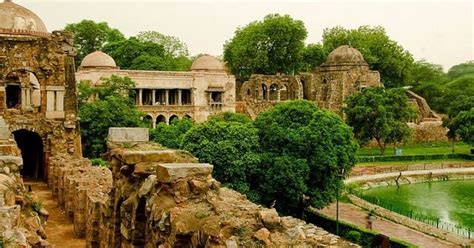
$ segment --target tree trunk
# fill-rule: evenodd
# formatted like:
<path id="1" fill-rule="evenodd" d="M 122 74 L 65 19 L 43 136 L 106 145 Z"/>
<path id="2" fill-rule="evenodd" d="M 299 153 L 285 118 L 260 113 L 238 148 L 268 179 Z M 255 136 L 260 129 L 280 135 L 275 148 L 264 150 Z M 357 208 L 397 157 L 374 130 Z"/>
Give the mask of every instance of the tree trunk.
<path id="1" fill-rule="evenodd" d="M 386 144 L 383 144 L 381 141 L 381 139 L 376 139 L 378 145 L 382 156 L 384 155 L 386 147 Z"/>

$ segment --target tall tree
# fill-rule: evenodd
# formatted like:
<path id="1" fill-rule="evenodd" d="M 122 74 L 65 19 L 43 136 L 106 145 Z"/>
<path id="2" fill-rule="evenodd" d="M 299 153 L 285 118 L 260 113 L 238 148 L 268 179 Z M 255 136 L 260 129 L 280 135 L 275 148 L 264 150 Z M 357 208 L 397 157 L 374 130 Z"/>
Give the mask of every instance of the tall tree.
<path id="1" fill-rule="evenodd" d="M 310 197 L 310 201 L 313 206 L 320 207 L 324 206 L 333 200 L 336 194 L 337 185 L 341 182 L 341 171 L 349 172 L 355 162 L 355 154 L 357 150 L 357 145 L 353 138 L 350 127 L 345 124 L 340 117 L 329 111 L 318 109 L 314 103 L 308 101 L 300 100 L 284 102 L 258 116 L 254 124 L 258 130 L 260 147 L 263 152 L 262 163 L 258 168 L 258 175 L 263 175 L 263 179 L 258 180 L 258 185 L 262 201 L 266 204 L 276 199 L 278 209 L 287 213 L 295 213 L 298 207 L 297 203 L 303 194 Z"/>
<path id="2" fill-rule="evenodd" d="M 169 57 L 176 58 L 184 56 L 184 57 L 189 56 L 187 45 L 183 42 L 177 37 L 163 34 L 156 31 L 142 31 L 137 35 L 137 39 L 143 42 L 151 42 L 156 43 L 162 45 L 164 49 L 165 55 Z"/>
<path id="3" fill-rule="evenodd" d="M 93 88 L 84 81 L 79 88 L 79 95 L 81 100 L 79 115 L 81 119 L 81 136 L 84 148 L 84 154 L 86 157 L 93 158 L 99 157 L 102 153 L 106 151 L 106 141 L 109 127 L 136 127 L 144 125 L 141 119 L 143 115 L 136 107 L 129 97 L 128 92 L 134 87 L 134 83 L 128 78 L 122 78 L 117 76 L 113 76 L 105 80 L 104 84 L 100 87 Z M 86 101 L 93 95 L 97 95 L 99 97 L 91 102 Z"/>
<path id="4" fill-rule="evenodd" d="M 224 47 L 224 59 L 228 64 L 233 73 L 240 79 L 247 79 L 252 73 L 271 74 L 282 73 L 291 74 L 299 71 L 307 32 L 303 22 L 299 20 L 294 20 L 288 15 L 269 14 L 265 17 L 263 21 L 255 21 L 242 28 L 237 29 L 233 38 L 227 41 Z"/>
<path id="5" fill-rule="evenodd" d="M 327 56 L 326 52 L 321 44 L 309 44 L 304 48 L 303 52 L 302 61 L 302 66 L 301 70 L 304 71 L 308 72 L 313 71 L 316 67 L 321 65 L 324 61 Z"/>
<path id="6" fill-rule="evenodd" d="M 456 65 L 449 69 L 448 73 L 447 74 L 449 78 L 453 79 L 458 78 L 462 76 L 469 75 L 474 75 L 474 60 L 472 60 L 465 63 L 463 63 Z"/>
<path id="7" fill-rule="evenodd" d="M 383 156 L 388 144 L 392 144 L 402 142 L 409 138 L 410 132 L 407 122 L 414 118 L 416 113 L 408 101 L 403 89 L 368 88 L 357 94 L 348 97 L 346 101 L 347 106 L 344 110 L 347 122 L 353 129 L 354 134 L 361 145 L 365 144 L 374 139 L 377 143 Z"/>
<path id="8" fill-rule="evenodd" d="M 461 112 L 449 122 L 448 127 L 449 128 L 448 135 L 449 138 L 454 139 L 458 137 L 463 141 L 468 144 L 474 147 L 474 106 L 469 110 Z"/>
<path id="9" fill-rule="evenodd" d="M 147 59 L 152 59 L 156 57 L 163 58 L 164 56 L 164 49 L 162 45 L 150 42 L 142 42 L 134 37 L 116 42 L 110 43 L 104 46 L 102 50 L 106 53 L 113 57 L 119 67 L 123 69 L 130 69 L 133 63 L 138 64 L 135 60 L 139 59 L 141 64 L 146 64 L 143 55 Z M 142 69 L 135 65 L 135 69 Z"/>
<path id="10" fill-rule="evenodd" d="M 329 52 L 341 45 L 349 44 L 361 52 L 371 68 L 380 72 L 382 81 L 386 87 L 397 87 L 410 84 L 411 72 L 411 68 L 414 61 L 412 55 L 400 45 L 396 42 L 390 39 L 383 28 L 379 26 L 375 27 L 366 26 L 362 26 L 357 29 L 347 29 L 340 27 L 336 27 L 324 30 L 323 37 L 323 45 L 325 50 Z"/>
<path id="11" fill-rule="evenodd" d="M 124 35 L 118 30 L 110 27 L 106 22 L 101 22 L 97 23 L 91 20 L 83 20 L 78 23 L 67 24 L 64 30 L 74 33 L 74 45 L 78 51 L 76 58 L 76 65 L 79 65 L 83 58 L 90 53 L 102 49 L 104 45 L 112 42 L 116 42 L 125 39 Z"/>

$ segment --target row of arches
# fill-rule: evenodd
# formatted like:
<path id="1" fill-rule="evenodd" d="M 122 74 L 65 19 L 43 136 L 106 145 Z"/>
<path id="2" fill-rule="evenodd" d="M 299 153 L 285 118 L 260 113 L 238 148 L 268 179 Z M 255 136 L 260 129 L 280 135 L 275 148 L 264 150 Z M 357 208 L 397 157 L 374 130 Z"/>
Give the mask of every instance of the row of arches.
<path id="1" fill-rule="evenodd" d="M 152 114 L 147 114 L 143 119 L 144 121 L 148 123 L 150 128 L 156 128 L 157 125 L 161 123 L 170 124 L 175 120 L 184 119 L 182 118 L 192 119 L 191 115 L 189 114 L 182 115 L 180 118 L 180 116 L 176 114 L 172 114 L 168 116 L 168 117 L 162 114 L 155 116 Z"/>
<path id="2" fill-rule="evenodd" d="M 299 99 L 303 97 L 303 83 L 299 79 L 295 78 L 287 78 L 283 79 L 279 78 L 272 78 L 271 76 L 267 76 L 263 78 L 254 78 L 249 80 L 242 85 L 241 92 L 242 100 L 247 100 L 268 101 L 277 102 L 289 100 L 294 99 Z"/>

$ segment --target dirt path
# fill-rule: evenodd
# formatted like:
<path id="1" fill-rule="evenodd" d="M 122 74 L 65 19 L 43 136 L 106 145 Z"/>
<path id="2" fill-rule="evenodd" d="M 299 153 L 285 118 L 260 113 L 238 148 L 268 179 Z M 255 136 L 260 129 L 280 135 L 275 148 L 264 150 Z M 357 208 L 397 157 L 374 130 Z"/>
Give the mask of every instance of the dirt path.
<path id="1" fill-rule="evenodd" d="M 45 183 L 41 182 L 28 182 L 26 183 L 32 185 L 32 194 L 38 197 L 42 202 L 44 207 L 46 208 L 50 215 L 47 223 L 45 229 L 47 236 L 47 240 L 53 247 L 58 248 L 84 248 L 86 245 L 85 239 L 80 239 L 76 237 L 73 232 L 73 224 L 67 218 L 64 212 L 58 205 L 56 201 L 52 196 L 51 192 Z"/>
<path id="2" fill-rule="evenodd" d="M 373 223 L 373 230 L 374 230 L 390 237 L 394 237 L 398 239 L 407 241 L 420 247 L 439 248 L 460 247 L 456 245 L 436 238 L 423 233 L 378 217 Z M 345 203 L 339 203 L 339 216 L 340 220 L 357 225 L 362 227 L 366 227 L 367 221 L 367 212 L 354 205 Z M 331 204 L 330 206 L 318 211 L 323 214 L 335 218 L 336 212 L 336 204 Z"/>

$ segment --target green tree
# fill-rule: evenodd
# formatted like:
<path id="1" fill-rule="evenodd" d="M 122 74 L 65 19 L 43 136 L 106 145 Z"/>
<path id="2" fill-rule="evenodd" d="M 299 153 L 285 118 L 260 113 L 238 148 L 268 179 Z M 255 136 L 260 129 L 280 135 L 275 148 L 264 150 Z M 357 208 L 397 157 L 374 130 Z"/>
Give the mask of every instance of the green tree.
<path id="1" fill-rule="evenodd" d="M 409 138 L 410 134 L 410 129 L 406 123 L 415 117 L 415 111 L 408 101 L 407 97 L 402 89 L 369 88 L 347 98 L 346 102 L 347 106 L 344 110 L 347 122 L 353 129 L 353 131 L 360 144 L 365 144 L 374 139 L 377 143 L 380 149 L 383 156 L 387 145 L 402 142 Z"/>
<path id="2" fill-rule="evenodd" d="M 150 138 L 151 140 L 169 148 L 176 149 L 180 148 L 181 144 L 182 144 L 183 138 L 186 132 L 194 126 L 194 124 L 192 120 L 185 118 L 181 119 L 175 119 L 169 126 L 165 123 L 159 123 L 156 127 L 156 129 L 150 129 Z"/>
<path id="3" fill-rule="evenodd" d="M 156 31 L 142 31 L 137 35 L 137 39 L 143 42 L 150 42 L 162 45 L 164 48 L 165 57 L 166 56 L 173 58 L 185 57 L 189 56 L 187 45 L 178 38 L 174 36 L 165 35 Z"/>
<path id="4" fill-rule="evenodd" d="M 299 71 L 304 47 L 304 41 L 307 35 L 306 29 L 302 21 L 293 19 L 288 15 L 269 14 L 265 17 L 263 21 L 255 21 L 242 28 L 237 29 L 233 38 L 227 41 L 224 47 L 224 59 L 229 65 L 231 70 L 238 78 L 243 79 L 248 78 L 252 73 L 269 74 L 284 73 L 291 74 Z"/>
<path id="5" fill-rule="evenodd" d="M 348 172 L 355 163 L 355 154 L 357 150 L 357 145 L 353 138 L 350 127 L 345 124 L 340 117 L 329 111 L 318 109 L 314 103 L 308 101 L 301 100 L 284 102 L 259 115 L 254 124 L 258 130 L 260 147 L 263 152 L 261 165 L 258 169 L 258 175 L 264 175 L 265 183 L 261 179 L 260 194 L 264 203 L 270 203 L 273 199 L 277 201 L 277 209 L 287 213 L 294 213 L 297 207 L 298 199 L 304 194 L 310 197 L 310 201 L 313 206 L 321 207 L 332 201 L 336 193 L 337 186 L 341 181 L 339 174 L 343 171 Z"/>
<path id="6" fill-rule="evenodd" d="M 79 113 L 81 120 L 81 134 L 84 150 L 84 155 L 90 158 L 99 157 L 106 149 L 106 141 L 109 127 L 138 127 L 143 125 L 141 119 L 143 115 L 136 107 L 130 99 L 127 92 L 134 86 L 133 82 L 128 78 L 122 78 L 117 76 L 113 76 L 109 79 L 104 79 L 104 84 L 100 87 L 94 89 L 85 83 L 79 88 L 79 98 L 83 100 L 80 106 Z M 92 102 L 87 100 L 93 94 L 99 96 Z"/>
<path id="7" fill-rule="evenodd" d="M 213 176 L 225 185 L 248 195 L 253 200 L 258 200 L 258 195 L 250 188 L 250 182 L 254 172 L 259 163 L 259 156 L 256 152 L 258 149 L 258 141 L 257 130 L 253 127 L 251 123 L 245 124 L 230 121 L 230 122 L 212 120 L 192 127 L 184 136 L 181 147 L 198 157 L 200 162 L 209 163 L 214 165 Z"/>
<path id="8" fill-rule="evenodd" d="M 106 45 L 102 48 L 103 51 L 113 57 L 118 66 L 124 69 L 129 69 L 135 63 L 135 69 L 146 69 L 144 68 L 136 68 L 140 64 L 149 66 L 147 65 L 154 63 L 155 61 L 148 63 L 143 61 L 144 58 L 153 59 L 157 57 L 163 60 L 164 54 L 164 49 L 162 45 L 156 43 L 150 42 L 142 42 L 134 37 L 129 38 L 129 39 L 116 42 L 110 43 Z M 139 62 L 135 61 L 136 59 L 140 60 Z"/>
<path id="9" fill-rule="evenodd" d="M 64 30 L 74 33 L 74 46 L 78 51 L 76 58 L 76 65 L 79 65 L 83 58 L 90 53 L 102 49 L 104 45 L 114 42 L 120 41 L 125 39 L 124 35 L 118 30 L 110 27 L 106 22 L 101 22 L 97 23 L 91 20 L 83 20 L 77 23 L 67 24 Z"/>
<path id="10" fill-rule="evenodd" d="M 434 82 L 440 85 L 446 83 L 447 77 L 443 70 L 442 66 L 431 63 L 424 60 L 419 60 L 421 61 L 416 61 L 413 65 L 411 69 L 411 79 L 412 83 L 411 84 L 416 86 L 425 83 L 430 82 Z"/>
<path id="11" fill-rule="evenodd" d="M 365 59 L 373 70 L 378 70 L 381 76 L 381 80 L 387 88 L 397 87 L 410 84 L 411 80 L 411 68 L 414 61 L 412 55 L 400 45 L 396 42 L 390 39 L 383 28 L 379 26 L 375 27 L 366 26 L 362 26 L 357 29 L 346 29 L 338 26 L 330 29 L 325 29 L 323 33 L 323 46 L 325 50 L 329 52 L 342 45 L 350 45 L 359 50 L 363 55 Z"/>
<path id="12" fill-rule="evenodd" d="M 227 112 L 223 112 L 221 113 L 215 114 L 210 116 L 210 117 L 207 119 L 216 121 L 233 122 L 237 122 L 245 124 L 247 123 L 251 123 L 252 121 L 247 115 L 239 113 Z"/>
<path id="13" fill-rule="evenodd" d="M 309 72 L 313 71 L 316 67 L 321 65 L 324 61 L 326 59 L 327 55 L 322 45 L 320 44 L 309 44 L 304 48 L 302 58 L 302 66 L 301 70 L 304 71 Z"/>
<path id="14" fill-rule="evenodd" d="M 474 75 L 474 60 L 472 60 L 465 63 L 459 64 L 454 66 L 449 69 L 447 74 L 449 78 L 454 79 L 464 76 L 469 75 Z"/>
<path id="15" fill-rule="evenodd" d="M 460 112 L 456 117 L 451 120 L 448 126 L 449 129 L 448 134 L 448 138 L 454 139 L 458 137 L 464 142 L 474 147 L 474 106 L 469 110 Z"/>

